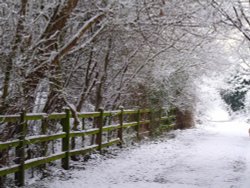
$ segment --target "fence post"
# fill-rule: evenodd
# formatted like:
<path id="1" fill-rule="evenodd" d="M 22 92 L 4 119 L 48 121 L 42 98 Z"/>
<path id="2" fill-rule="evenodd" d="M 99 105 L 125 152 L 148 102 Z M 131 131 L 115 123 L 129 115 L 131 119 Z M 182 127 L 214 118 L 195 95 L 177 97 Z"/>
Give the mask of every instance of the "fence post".
<path id="1" fill-rule="evenodd" d="M 112 131 L 108 131 L 107 135 L 108 133 L 107 138 L 108 143 L 111 139 L 112 135 Z M 108 117 L 108 125 L 111 125 L 112 121 L 112 115 Z"/>
<path id="2" fill-rule="evenodd" d="M 42 135 L 46 135 L 47 133 L 48 125 L 48 121 L 47 114 L 46 116 L 42 121 L 41 129 L 41 133 Z M 48 142 L 42 142 L 41 144 L 41 148 L 42 152 L 41 153 L 41 157 L 43 157 L 47 155 L 48 146 Z M 41 166 L 43 167 L 41 168 L 46 168 L 46 164 L 45 164 Z"/>
<path id="3" fill-rule="evenodd" d="M 149 117 L 150 121 L 148 129 L 149 129 L 149 135 L 152 136 L 153 134 L 153 133 L 155 126 L 155 116 L 154 111 L 152 108 L 149 113 Z"/>
<path id="4" fill-rule="evenodd" d="M 141 117 L 140 109 L 138 109 L 137 112 L 137 117 L 136 118 L 137 124 L 135 128 L 136 128 L 136 131 L 137 139 L 140 140 L 140 115 Z"/>
<path id="5" fill-rule="evenodd" d="M 163 109 L 161 107 L 159 110 L 159 116 L 158 127 L 160 127 L 162 120 L 161 122 L 162 114 Z"/>
<path id="6" fill-rule="evenodd" d="M 82 118 L 82 129 L 84 132 L 85 128 L 85 118 Z M 85 136 L 82 136 L 82 147 L 85 147 Z"/>
<path id="7" fill-rule="evenodd" d="M 101 154 L 102 146 L 102 141 L 103 125 L 103 116 L 104 110 L 103 108 L 99 108 L 100 115 L 98 119 L 98 123 L 99 133 L 98 132 L 96 142 L 98 145 L 98 149 Z"/>
<path id="8" fill-rule="evenodd" d="M 123 117 L 124 107 L 122 106 L 119 107 L 120 111 L 119 118 L 119 122 L 120 126 L 118 130 L 118 137 L 120 140 L 120 146 L 122 146 L 123 140 Z"/>
<path id="9" fill-rule="evenodd" d="M 25 184 L 25 170 L 24 166 L 25 162 L 25 137 L 27 133 L 27 125 L 25 121 L 26 112 L 23 110 L 20 115 L 20 120 L 19 124 L 17 128 L 18 140 L 19 138 L 20 143 L 16 148 L 16 163 L 20 165 L 19 167 L 19 171 L 15 173 L 15 184 L 18 186 L 24 186 Z"/>
<path id="10" fill-rule="evenodd" d="M 69 168 L 69 161 L 70 157 L 69 159 L 70 143 L 70 110 L 69 108 L 65 108 L 66 117 L 63 119 L 62 119 L 61 123 L 63 127 L 63 132 L 67 133 L 66 134 L 65 138 L 62 139 L 62 152 L 65 152 L 65 158 L 62 159 L 62 168 L 66 170 L 70 169 Z"/>

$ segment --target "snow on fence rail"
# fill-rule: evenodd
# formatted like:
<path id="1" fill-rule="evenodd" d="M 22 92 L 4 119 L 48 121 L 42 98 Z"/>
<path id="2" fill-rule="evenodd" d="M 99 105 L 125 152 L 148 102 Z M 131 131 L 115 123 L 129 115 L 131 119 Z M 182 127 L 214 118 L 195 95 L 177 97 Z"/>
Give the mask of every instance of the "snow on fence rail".
<path id="1" fill-rule="evenodd" d="M 162 124 L 169 126 L 169 123 L 173 120 L 173 116 L 166 114 L 162 109 L 157 112 L 148 109 L 126 110 L 122 108 L 120 110 L 112 111 L 105 111 L 101 109 L 97 112 L 82 112 L 77 114 L 78 118 L 82 120 L 82 130 L 72 130 L 71 120 L 74 118 L 69 109 L 65 109 L 65 113 L 57 113 L 47 114 L 43 113 L 31 114 L 23 112 L 19 115 L 8 115 L 0 116 L 0 123 L 14 123 L 17 131 L 17 136 L 14 140 L 10 140 L 5 142 L 0 142 L 0 152 L 9 152 L 11 148 L 15 148 L 15 165 L 3 166 L 0 170 L 0 177 L 15 173 L 15 182 L 17 186 L 23 186 L 25 183 L 25 170 L 57 160 L 61 159 L 61 165 L 65 170 L 69 169 L 70 157 L 82 154 L 85 154 L 94 150 L 97 150 L 101 152 L 102 148 L 117 144 L 123 144 L 124 130 L 125 129 L 133 127 L 136 132 L 136 136 L 139 140 L 142 134 L 151 134 L 156 122 L 157 125 Z M 47 156 L 46 157 L 47 151 L 43 151 L 41 152 L 43 156 L 30 159 L 26 157 L 27 153 L 25 148 L 32 144 L 39 144 L 43 143 L 45 148 L 49 141 L 53 141 L 61 139 L 61 151 Z M 29 123 L 33 121 L 42 121 L 42 130 L 40 135 L 32 136 L 28 136 L 28 131 Z M 85 136 L 96 136 L 95 141 L 88 146 L 83 146 L 77 149 L 72 145 L 72 141 L 80 137 L 84 143 Z M 48 120 L 59 121 L 62 127 L 61 132 L 48 135 Z M 89 118 L 96 119 L 96 126 L 89 129 L 84 128 L 85 120 Z M 116 134 L 115 138 L 110 138 L 104 141 L 104 133 L 108 133 L 116 130 Z M 117 117 L 117 124 L 111 124 L 115 122 L 109 121 L 107 126 L 104 119 L 108 117 Z M 135 119 L 131 118 L 132 115 Z"/>

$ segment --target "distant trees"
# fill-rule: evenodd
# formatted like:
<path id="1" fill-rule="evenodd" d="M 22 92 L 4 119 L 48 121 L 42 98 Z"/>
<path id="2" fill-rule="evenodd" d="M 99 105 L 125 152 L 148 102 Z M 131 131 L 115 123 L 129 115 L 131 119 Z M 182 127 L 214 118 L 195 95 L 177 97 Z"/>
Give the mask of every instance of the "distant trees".
<path id="1" fill-rule="evenodd" d="M 166 105 L 171 106 L 176 108 L 177 122 L 177 128 L 188 128 L 194 126 L 195 123 L 194 116 L 196 109 L 196 100 L 197 90 L 196 81 L 206 74 L 221 66 L 220 57 L 220 51 L 224 51 L 217 46 L 220 46 L 216 40 L 216 35 L 211 18 L 212 12 L 209 2 L 186 1 L 178 2 L 166 2 L 171 9 L 169 14 L 164 15 L 164 8 L 162 8 L 162 24 L 165 32 L 160 35 L 164 42 L 162 44 L 166 46 L 165 51 L 154 58 L 155 64 L 152 65 L 153 69 L 151 72 L 154 82 L 150 83 L 153 88 L 163 93 L 161 96 Z M 173 19 L 174 15 L 177 19 Z"/>
<path id="2" fill-rule="evenodd" d="M 236 111 L 242 110 L 245 108 L 246 96 L 247 92 L 249 91 L 250 83 L 250 77 L 247 75 L 245 75 L 242 69 L 238 69 L 238 70 L 235 75 L 231 75 L 231 78 L 229 78 L 228 83 L 229 87 L 221 92 L 222 97 L 226 103 L 230 106 L 231 110 L 235 112 Z"/>
<path id="3" fill-rule="evenodd" d="M 230 1 L 221 1 L 213 0 L 211 3 L 212 7 L 214 7 L 217 12 L 218 17 L 216 25 L 220 28 L 229 28 L 231 29 L 229 33 L 228 38 L 231 42 L 229 42 L 238 48 L 234 48 L 234 53 L 237 53 L 237 58 L 234 58 L 236 62 L 237 60 L 238 66 L 236 74 L 231 73 L 231 77 L 228 82 L 229 82 L 230 88 L 222 91 L 223 98 L 233 111 L 237 111 L 245 108 L 245 97 L 249 89 L 249 70 L 250 66 L 249 61 L 250 57 L 249 55 L 250 33 L 250 13 L 249 15 L 250 7 L 250 2 L 242 0 Z"/>
<path id="4" fill-rule="evenodd" d="M 212 0 L 211 4 L 218 12 L 222 17 L 222 19 L 218 21 L 220 22 L 218 23 L 223 24 L 228 27 L 235 28 L 238 32 L 240 34 L 247 40 L 250 41 L 250 17 L 249 12 L 250 8 L 250 4 L 249 2 L 244 0 L 226 1 L 222 1 Z"/>

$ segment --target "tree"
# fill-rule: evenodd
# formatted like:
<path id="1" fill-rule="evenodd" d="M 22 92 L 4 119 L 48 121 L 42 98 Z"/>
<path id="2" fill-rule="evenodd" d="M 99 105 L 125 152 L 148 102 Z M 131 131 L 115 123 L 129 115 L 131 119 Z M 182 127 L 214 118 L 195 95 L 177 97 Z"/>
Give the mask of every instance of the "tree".
<path id="1" fill-rule="evenodd" d="M 221 1 L 219 2 L 215 0 L 212 0 L 211 4 L 218 12 L 222 17 L 220 21 L 220 23 L 224 24 L 232 28 L 235 28 L 238 32 L 240 34 L 247 40 L 250 41 L 250 17 L 249 13 L 250 3 L 246 1 L 242 0 L 230 1 Z"/>
<path id="2" fill-rule="evenodd" d="M 213 0 L 211 3 L 212 7 L 217 11 L 217 15 L 219 15 L 216 25 L 221 28 L 224 27 L 230 28 L 231 32 L 230 36 L 233 43 L 237 44 L 238 48 L 234 50 L 236 50 L 238 57 L 237 61 L 238 65 L 237 72 L 230 77 L 229 82 L 232 86 L 230 89 L 222 91 L 222 95 L 225 101 L 229 104 L 233 111 L 237 111 L 245 107 L 245 96 L 248 90 L 249 81 L 247 77 L 249 73 L 249 66 L 248 59 L 250 58 L 249 53 L 250 31 L 250 15 L 249 13 L 250 3 L 246 1 L 241 0 L 233 1 L 219 1 Z"/>
<path id="3" fill-rule="evenodd" d="M 227 82 L 229 86 L 225 89 L 221 91 L 222 98 L 224 99 L 224 100 L 230 107 L 234 112 L 236 111 L 243 110 L 245 107 L 245 98 L 247 93 L 249 89 L 250 82 L 248 74 L 246 74 L 247 72 L 242 68 L 241 67 L 239 68 L 236 67 L 236 69 L 235 73 L 230 74 L 228 80 L 227 78 Z"/>

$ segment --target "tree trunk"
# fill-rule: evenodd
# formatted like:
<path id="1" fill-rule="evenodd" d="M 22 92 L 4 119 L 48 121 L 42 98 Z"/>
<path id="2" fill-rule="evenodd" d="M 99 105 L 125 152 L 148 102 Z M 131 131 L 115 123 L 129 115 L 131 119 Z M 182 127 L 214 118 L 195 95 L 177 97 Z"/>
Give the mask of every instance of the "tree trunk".
<path id="1" fill-rule="evenodd" d="M 103 70 L 101 77 L 98 84 L 96 86 L 95 106 L 95 111 L 98 111 L 100 108 L 103 102 L 103 88 L 107 78 L 107 70 L 110 60 L 110 54 L 112 42 L 112 38 L 110 37 L 108 41 L 108 47 L 107 52 L 105 58 Z M 98 120 L 96 119 L 94 119 L 94 128 L 98 127 Z M 91 140 L 91 144 L 94 144 L 95 136 L 96 135 L 93 135 Z M 97 137 L 95 142 L 97 143 Z"/>
<path id="2" fill-rule="evenodd" d="M 7 108 L 8 104 L 6 100 L 9 94 L 10 81 L 11 73 L 13 65 L 12 61 L 8 59 L 6 63 L 7 63 L 6 67 L 5 72 L 3 83 L 3 89 L 1 98 L 0 109 L 0 114 L 4 114 L 4 110 Z"/>

